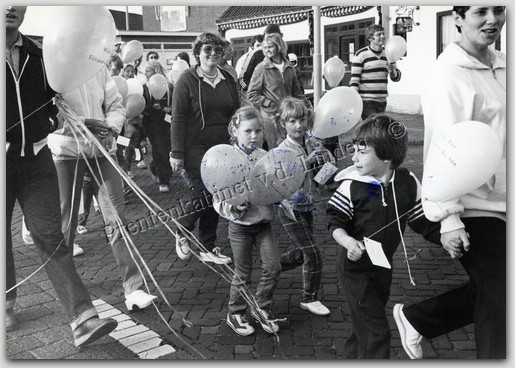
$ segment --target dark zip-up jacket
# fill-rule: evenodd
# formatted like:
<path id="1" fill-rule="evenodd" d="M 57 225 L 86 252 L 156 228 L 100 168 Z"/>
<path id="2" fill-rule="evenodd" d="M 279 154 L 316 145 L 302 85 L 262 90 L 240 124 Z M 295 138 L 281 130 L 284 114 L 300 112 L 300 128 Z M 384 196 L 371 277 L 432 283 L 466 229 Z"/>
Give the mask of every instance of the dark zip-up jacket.
<path id="1" fill-rule="evenodd" d="M 381 243 L 385 254 L 390 263 L 401 239 L 396 219 L 395 203 L 396 199 L 401 229 L 403 234 L 407 223 L 416 232 L 423 235 L 425 239 L 440 245 L 439 223 L 429 221 L 424 215 L 421 202 L 421 190 L 420 183 L 412 173 L 404 168 L 397 168 L 387 186 L 381 183 L 371 176 L 361 176 L 355 171 L 349 169 L 349 174 L 345 176 L 342 183 L 330 199 L 326 212 L 328 217 L 328 228 L 331 234 L 336 228 L 342 228 L 354 239 L 361 241 L 366 237 Z M 362 268 L 374 267 L 366 253 L 356 262 L 349 261 Z"/>
<path id="2" fill-rule="evenodd" d="M 52 90 L 47 81 L 43 61 L 42 50 L 31 40 L 22 34 L 23 45 L 20 49 L 20 69 L 17 77 L 12 68 L 6 60 L 6 142 L 10 143 L 9 152 L 15 152 L 27 157 L 34 156 L 33 144 L 42 140 L 55 128 L 54 122 L 57 122 L 57 108 L 51 101 L 57 92 Z"/>

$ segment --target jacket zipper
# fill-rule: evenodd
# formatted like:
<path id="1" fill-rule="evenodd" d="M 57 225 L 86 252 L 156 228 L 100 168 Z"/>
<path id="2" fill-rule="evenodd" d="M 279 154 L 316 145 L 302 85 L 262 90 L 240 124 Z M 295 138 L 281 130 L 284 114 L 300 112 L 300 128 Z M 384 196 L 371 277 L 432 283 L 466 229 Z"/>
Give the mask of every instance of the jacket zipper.
<path id="1" fill-rule="evenodd" d="M 15 80 L 17 99 L 20 118 L 20 123 L 22 134 L 22 138 L 21 151 L 20 156 L 25 156 L 24 149 L 25 151 L 25 146 L 26 142 L 25 135 L 24 118 L 23 111 L 21 103 L 21 95 L 20 91 L 19 82 L 23 73 L 25 66 L 26 66 L 29 59 L 30 55 L 27 55 L 27 57 L 23 66 L 21 70 L 20 71 L 19 78 L 17 78 L 11 65 L 8 63 L 10 69 L 13 76 L 14 82 Z"/>

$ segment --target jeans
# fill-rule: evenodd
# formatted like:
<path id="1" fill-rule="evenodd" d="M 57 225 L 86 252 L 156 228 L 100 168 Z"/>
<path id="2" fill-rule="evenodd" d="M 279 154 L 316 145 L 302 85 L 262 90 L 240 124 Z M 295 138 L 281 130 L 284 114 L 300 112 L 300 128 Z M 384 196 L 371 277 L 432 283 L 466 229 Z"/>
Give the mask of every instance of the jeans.
<path id="1" fill-rule="evenodd" d="M 83 180 L 82 201 L 83 199 L 83 213 L 79 213 L 78 218 L 78 224 L 84 226 L 86 225 L 89 216 L 92 200 L 93 202 L 93 197 L 98 197 L 99 188 L 97 183 L 93 179 L 88 169 L 86 169 Z"/>
<path id="2" fill-rule="evenodd" d="M 184 213 L 176 220 L 190 232 L 194 230 L 196 222 L 198 221 L 199 233 L 199 240 L 207 251 L 211 252 L 214 248 L 217 237 L 217 228 L 219 220 L 219 216 L 212 206 L 212 196 L 205 187 L 199 173 L 191 170 L 189 171 L 184 171 L 176 184 L 175 189 L 178 190 L 178 200 Z"/>
<path id="3" fill-rule="evenodd" d="M 384 113 L 386 110 L 387 103 L 385 100 L 384 102 L 380 102 L 369 100 L 363 100 L 363 108 L 361 117 L 364 120 L 369 116 L 373 114 L 380 113 Z"/>
<path id="4" fill-rule="evenodd" d="M 244 313 L 247 307 L 247 302 L 241 295 L 240 290 L 245 287 L 248 292 L 251 282 L 253 245 L 257 246 L 261 259 L 261 276 L 256 291 L 256 299 L 259 309 L 271 310 L 273 296 L 277 286 L 281 269 L 279 260 L 280 256 L 276 240 L 272 232 L 272 228 L 270 223 L 261 223 L 250 225 L 243 225 L 229 222 L 229 237 L 233 255 L 235 275 L 231 283 L 229 303 L 229 312 L 232 314 L 239 314 Z"/>
<path id="5" fill-rule="evenodd" d="M 303 281 L 303 288 L 301 300 L 304 304 L 319 300 L 318 291 L 320 290 L 322 270 L 322 259 L 320 251 L 316 245 L 313 238 L 313 216 L 312 212 L 306 212 L 294 211 L 297 221 L 291 220 L 279 209 L 279 217 L 284 228 L 293 242 L 295 247 L 293 250 L 283 253 L 280 259 L 281 267 L 282 271 L 290 270 L 302 265 Z"/>
<path id="6" fill-rule="evenodd" d="M 150 165 L 150 169 L 153 175 L 157 176 L 159 179 L 159 184 L 164 185 L 169 185 L 171 174 L 171 168 L 169 162 L 169 154 L 171 150 L 171 145 L 170 124 L 164 121 L 160 122 L 144 121 L 144 126 L 151 144 L 152 146 L 152 162 Z"/>
<path id="7" fill-rule="evenodd" d="M 104 156 L 88 160 L 92 170 L 92 176 L 97 178 L 100 182 L 98 200 L 106 228 L 106 234 L 110 242 L 114 256 L 121 274 L 125 295 L 142 288 L 143 284 L 143 279 L 126 245 L 115 217 L 120 218 L 125 227 L 126 223 L 124 215 L 124 196 L 122 186 L 122 180 L 115 168 Z M 82 159 L 71 159 L 69 160 L 55 160 L 55 165 L 57 170 L 61 203 L 62 230 L 68 245 L 74 243 L 76 225 L 83 182 L 83 177 L 86 166 L 86 162 Z M 110 207 L 111 202 L 114 208 Z M 98 159 L 98 167 L 96 161 Z"/>
<path id="8" fill-rule="evenodd" d="M 405 306 L 403 310 L 406 317 L 417 331 L 427 338 L 433 338 L 450 332 L 458 328 L 474 323 L 477 359 L 506 359 L 506 222 L 496 218 L 486 217 L 461 218 L 470 237 L 470 250 L 464 253 L 460 260 L 470 279 L 468 283 L 438 296 Z"/>
<path id="9" fill-rule="evenodd" d="M 342 359 L 388 359 L 390 355 L 391 335 L 385 308 L 389 298 L 392 279 L 392 270 L 374 266 L 370 268 L 365 268 L 348 259 L 346 251 L 339 246 L 336 268 L 338 279 L 346 295 L 351 313 L 352 325 L 352 331 L 343 348 Z"/>
<path id="10" fill-rule="evenodd" d="M 61 229 L 61 222 L 60 203 L 56 171 L 49 148 L 45 146 L 34 158 L 26 158 L 7 152 L 6 157 L 6 266 L 7 271 L 6 280 L 6 289 L 11 289 L 16 283 L 15 269 L 12 245 L 11 224 L 14 206 L 17 199 L 21 207 L 27 227 L 31 234 L 43 262 L 47 261 L 45 269 L 50 279 L 74 329 L 87 319 L 98 315 L 91 302 L 88 292 L 76 271 L 72 256 L 71 243 L 65 243 Z M 13 306 L 17 293 L 15 289 L 7 293 L 6 300 L 8 305 Z"/>

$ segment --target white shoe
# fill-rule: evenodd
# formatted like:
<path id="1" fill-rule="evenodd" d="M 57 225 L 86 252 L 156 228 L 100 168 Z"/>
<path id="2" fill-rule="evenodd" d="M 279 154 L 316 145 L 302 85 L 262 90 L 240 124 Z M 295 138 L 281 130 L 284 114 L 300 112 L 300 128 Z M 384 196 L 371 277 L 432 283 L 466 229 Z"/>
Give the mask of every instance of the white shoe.
<path id="1" fill-rule="evenodd" d="M 422 359 L 423 353 L 420 343 L 423 336 L 416 331 L 416 330 L 410 323 L 405 316 L 402 310 L 403 308 L 403 304 L 395 304 L 393 310 L 393 315 L 398 329 L 403 347 L 408 356 L 412 359 Z"/>
<path id="2" fill-rule="evenodd" d="M 200 257 L 201 261 L 206 262 L 212 262 L 216 264 L 228 264 L 232 262 L 231 258 L 222 254 L 220 249 L 219 247 L 215 247 L 212 252 L 200 252 Z"/>
<path id="3" fill-rule="evenodd" d="M 326 307 L 319 301 L 313 301 L 315 302 L 305 303 L 301 302 L 300 305 L 301 309 L 306 310 L 316 315 L 322 316 L 326 316 L 330 314 L 330 310 Z"/>
<path id="4" fill-rule="evenodd" d="M 128 310 L 131 311 L 135 308 L 139 309 L 143 309 L 151 305 L 153 300 L 157 299 L 157 296 L 155 296 L 148 294 L 142 290 L 137 290 L 126 296 L 125 304 Z"/>
<path id="5" fill-rule="evenodd" d="M 255 330 L 249 323 L 245 314 L 232 314 L 228 313 L 226 320 L 226 323 L 233 329 L 236 334 L 243 336 L 247 336 L 253 334 Z"/>
<path id="6" fill-rule="evenodd" d="M 73 246 L 73 256 L 79 256 L 84 254 L 84 250 L 76 243 L 74 243 Z"/>
<path id="7" fill-rule="evenodd" d="M 87 233 L 89 231 L 82 225 L 78 225 L 77 228 L 77 233 L 82 235 L 83 234 Z"/>
<path id="8" fill-rule="evenodd" d="M 263 309 L 252 309 L 251 311 L 251 315 L 256 321 L 260 323 L 264 331 L 271 334 L 273 333 L 277 333 L 279 331 L 279 327 L 276 319 L 270 319 L 270 312 Z"/>
<path id="9" fill-rule="evenodd" d="M 162 193 L 167 193 L 169 192 L 169 188 L 168 185 L 159 185 L 159 192 Z"/>
<path id="10" fill-rule="evenodd" d="M 189 240 L 185 237 L 176 236 L 176 252 L 178 257 L 183 260 L 188 260 L 190 259 L 192 255 L 190 251 L 189 244 Z"/>
<path id="11" fill-rule="evenodd" d="M 24 220 L 22 220 L 22 240 L 24 244 L 28 246 L 33 245 L 34 245 L 34 242 L 30 232 L 27 228 Z"/>

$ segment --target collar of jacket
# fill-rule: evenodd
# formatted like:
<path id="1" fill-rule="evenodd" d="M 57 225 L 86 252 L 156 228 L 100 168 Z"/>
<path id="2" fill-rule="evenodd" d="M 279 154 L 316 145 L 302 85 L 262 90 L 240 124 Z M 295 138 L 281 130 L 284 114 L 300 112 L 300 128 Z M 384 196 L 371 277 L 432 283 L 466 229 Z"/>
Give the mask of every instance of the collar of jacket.
<path id="1" fill-rule="evenodd" d="M 272 61 L 269 57 L 265 57 L 263 61 L 264 68 L 268 69 L 272 68 L 276 68 L 275 64 Z M 285 69 L 287 68 L 291 68 L 294 66 L 288 61 L 283 59 L 283 61 L 285 65 Z"/>

